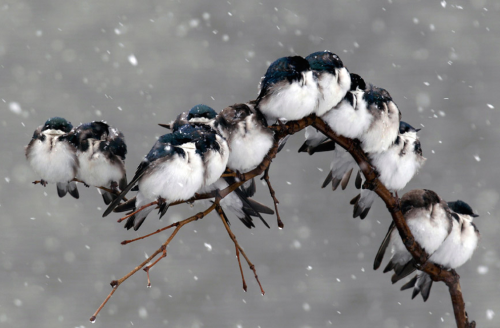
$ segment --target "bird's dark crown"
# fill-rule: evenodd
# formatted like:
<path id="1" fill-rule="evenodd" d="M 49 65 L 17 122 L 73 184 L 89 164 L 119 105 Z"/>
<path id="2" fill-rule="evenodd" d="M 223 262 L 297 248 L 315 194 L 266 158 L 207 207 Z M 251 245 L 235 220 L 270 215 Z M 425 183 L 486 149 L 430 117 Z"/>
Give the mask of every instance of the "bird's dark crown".
<path id="1" fill-rule="evenodd" d="M 305 58 L 308 62 L 312 70 L 319 71 L 326 71 L 331 73 L 335 73 L 335 69 L 338 69 L 344 67 L 342 62 L 339 57 L 335 54 L 331 52 L 327 51 L 322 51 L 318 52 L 315 52 L 309 55 Z"/>
<path id="2" fill-rule="evenodd" d="M 115 137 L 108 141 L 100 143 L 99 148 L 102 151 L 108 151 L 117 156 L 118 156 L 124 160 L 125 160 L 127 152 L 127 147 L 125 143 L 124 137 L 122 133 L 120 133 Z"/>
<path id="3" fill-rule="evenodd" d="M 71 123 L 65 119 L 61 117 L 53 117 L 49 119 L 44 123 L 44 125 L 41 131 L 50 130 L 59 130 L 67 133 L 70 132 L 73 127 Z"/>
<path id="4" fill-rule="evenodd" d="M 219 151 L 220 147 L 216 139 L 216 134 L 209 127 L 205 126 L 197 126 L 185 125 L 178 130 L 174 134 L 175 142 L 179 142 L 183 143 L 188 142 L 195 142 L 196 152 L 203 156 L 207 150 L 212 149 Z"/>
<path id="5" fill-rule="evenodd" d="M 202 118 L 213 119 L 217 116 L 217 112 L 215 110 L 208 106 L 203 104 L 200 104 L 195 106 L 190 110 L 188 114 L 187 119 L 190 120 L 193 118 Z"/>
<path id="6" fill-rule="evenodd" d="M 266 90 L 270 86 L 278 82 L 286 80 L 290 83 L 302 80 L 302 72 L 310 70 L 310 66 L 308 62 L 303 58 L 299 56 L 294 56 L 292 57 L 283 57 L 278 59 L 269 66 L 266 73 L 261 86 L 262 91 Z"/>
<path id="7" fill-rule="evenodd" d="M 408 132 L 417 132 L 421 129 L 415 129 L 414 127 L 407 123 L 403 121 L 400 121 L 399 128 L 399 132 L 400 134 L 404 134 Z"/>
<path id="8" fill-rule="evenodd" d="M 376 87 L 377 86 L 369 85 L 368 89 L 364 92 L 363 99 L 369 104 L 375 104 L 380 108 L 378 109 L 383 109 L 382 103 L 392 101 L 392 99 L 390 95 L 385 89 Z"/>
<path id="9" fill-rule="evenodd" d="M 468 204 L 463 201 L 459 200 L 452 202 L 448 202 L 448 207 L 457 213 L 467 215 L 474 217 L 478 217 L 478 215 L 474 213 L 472 209 Z"/>
<path id="10" fill-rule="evenodd" d="M 99 140 L 105 138 L 109 135 L 109 125 L 102 121 L 91 121 L 93 122 L 81 124 L 77 129 L 77 133 L 80 135 L 80 139 L 84 139 L 93 138 Z"/>
<path id="11" fill-rule="evenodd" d="M 355 91 L 356 89 L 365 90 L 366 88 L 366 84 L 364 80 L 360 75 L 353 73 L 350 74 L 351 80 L 351 85 L 350 89 L 351 91 Z"/>
<path id="12" fill-rule="evenodd" d="M 177 132 L 167 134 L 160 136 L 155 144 L 150 151 L 146 156 L 146 160 L 149 162 L 153 162 L 155 160 L 159 158 L 173 155 L 177 153 L 184 157 L 185 153 L 183 149 L 179 147 L 175 147 L 185 143 L 193 141 L 186 135 L 180 134 Z"/>

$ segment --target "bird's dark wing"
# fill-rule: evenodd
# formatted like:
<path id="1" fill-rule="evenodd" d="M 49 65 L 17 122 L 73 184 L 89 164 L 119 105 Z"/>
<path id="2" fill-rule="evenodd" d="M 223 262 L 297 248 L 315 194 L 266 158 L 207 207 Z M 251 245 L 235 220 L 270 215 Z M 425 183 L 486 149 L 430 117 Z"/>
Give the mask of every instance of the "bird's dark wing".
<path id="1" fill-rule="evenodd" d="M 391 235 L 395 228 L 395 226 L 394 222 L 391 222 L 390 226 L 386 235 L 376 255 L 373 266 L 374 270 L 377 270 L 380 266 L 381 264 L 387 248 L 389 244 Z"/>

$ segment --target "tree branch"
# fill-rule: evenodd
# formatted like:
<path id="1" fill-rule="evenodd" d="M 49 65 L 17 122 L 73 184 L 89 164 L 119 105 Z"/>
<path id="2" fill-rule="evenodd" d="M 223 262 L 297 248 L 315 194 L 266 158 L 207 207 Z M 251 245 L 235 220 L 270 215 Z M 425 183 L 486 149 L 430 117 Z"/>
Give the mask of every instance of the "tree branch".
<path id="1" fill-rule="evenodd" d="M 393 196 L 385 186 L 378 180 L 377 175 L 366 155 L 359 146 L 357 146 L 353 140 L 337 135 L 319 118 L 315 118 L 313 126 L 349 152 L 358 164 L 365 177 L 367 185 L 372 187 L 374 192 L 384 201 L 393 219 L 405 246 L 415 260 L 419 267 L 418 269 L 429 274 L 434 281 L 442 281 L 448 286 L 454 311 L 457 328 L 471 328 L 475 327 L 475 321 L 469 323 L 465 308 L 458 275 L 454 270 L 443 270 L 428 260 L 429 256 L 415 240 L 406 222 L 399 206 L 399 199 Z"/>
<path id="2" fill-rule="evenodd" d="M 294 134 L 311 125 L 349 152 L 357 163 L 366 179 L 364 187 L 373 190 L 385 203 L 399 232 L 404 244 L 416 262 L 418 269 L 427 273 L 435 281 L 442 281 L 448 286 L 456 320 L 457 328 L 475 328 L 475 321 L 469 323 L 465 308 L 458 275 L 454 270 L 443 270 L 428 260 L 429 256 L 415 240 L 402 214 L 399 204 L 399 199 L 393 196 L 385 186 L 378 180 L 376 171 L 372 166 L 366 154 L 362 151 L 358 140 L 354 140 L 337 135 L 319 118 L 314 114 L 297 121 L 290 121 L 285 124 L 276 125 L 271 127 L 275 134 L 275 142 L 262 162 L 253 170 L 243 174 L 235 172 L 225 174 L 229 176 L 237 175 L 240 181 L 231 185 L 219 192 L 214 203 L 207 210 L 189 218 L 171 225 L 139 238 L 122 242 L 123 245 L 136 240 L 143 239 L 172 227 L 176 227 L 172 234 L 162 246 L 145 261 L 119 280 L 112 281 L 110 285 L 114 288 L 90 320 L 94 321 L 98 313 L 113 294 L 119 285 L 161 253 L 166 257 L 166 247 L 175 236 L 181 227 L 190 222 L 200 219 L 217 207 L 220 200 L 249 180 L 263 173 L 268 169 L 278 150 L 279 141 L 286 136 Z M 240 252 L 244 256 L 258 281 L 255 267 L 248 259 L 232 233 L 229 229 L 229 234 L 235 245 L 238 258 Z M 214 194 L 197 195 L 188 201 L 175 202 L 177 204 L 215 197 Z M 242 274 L 243 285 L 245 290 L 246 284 Z M 268 185 L 272 194 L 272 187 Z M 157 201 L 150 204 L 157 205 Z M 159 259 L 151 265 L 158 263 Z M 241 274 L 241 263 L 239 262 Z M 276 200 L 273 196 L 276 205 Z"/>

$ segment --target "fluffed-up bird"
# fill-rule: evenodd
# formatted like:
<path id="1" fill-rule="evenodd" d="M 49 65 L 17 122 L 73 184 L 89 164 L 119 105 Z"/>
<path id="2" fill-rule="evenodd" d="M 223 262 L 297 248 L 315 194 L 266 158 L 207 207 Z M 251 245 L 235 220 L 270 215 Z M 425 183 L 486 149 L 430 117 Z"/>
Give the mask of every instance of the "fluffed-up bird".
<path id="1" fill-rule="evenodd" d="M 265 124 L 263 118 L 254 111 L 253 104 L 237 104 L 227 107 L 219 114 L 209 106 L 201 104 L 195 106 L 187 113 L 180 114 L 177 119 L 168 125 L 160 124 L 162 126 L 172 128 L 175 132 L 180 124 L 186 123 L 193 126 L 202 125 L 208 126 L 226 140 L 230 151 L 227 165 L 230 169 L 244 173 L 256 167 L 263 159 L 273 144 L 273 133 Z M 223 209 L 228 209 L 232 212 L 249 228 L 254 227 L 251 216 L 259 217 L 265 225 L 269 227 L 260 213 L 274 214 L 273 210 L 250 198 L 255 194 L 255 183 L 253 178 L 220 201 Z M 204 193 L 227 187 L 229 183 L 236 182 L 234 178 L 221 178 L 213 184 L 204 187 L 197 193 Z"/>
<path id="2" fill-rule="evenodd" d="M 358 88 L 347 93 L 343 100 L 334 108 L 327 112 L 322 118 L 336 134 L 353 139 L 360 139 L 362 150 L 368 153 L 375 153 L 386 151 L 395 141 L 398 134 L 400 118 L 400 112 L 397 106 L 393 101 L 389 93 L 384 89 L 376 87 L 372 85 L 368 85 L 365 89 Z"/>
<path id="3" fill-rule="evenodd" d="M 398 135 L 395 141 L 386 151 L 368 154 L 372 164 L 375 168 L 379 175 L 378 179 L 382 182 L 387 189 L 396 192 L 404 188 L 425 162 L 426 158 L 422 156 L 422 151 L 421 144 L 417 136 L 418 130 L 414 128 L 406 122 L 401 121 Z M 376 195 L 374 191 L 367 189 L 363 189 L 359 195 L 354 198 L 351 202 L 354 206 L 353 217 L 365 218 L 375 199 Z"/>
<path id="4" fill-rule="evenodd" d="M 125 164 L 125 160 L 127 149 L 123 134 L 115 128 L 102 121 L 93 121 L 93 122 L 81 124 L 70 132 L 68 138 L 77 149 L 76 153 L 80 164 L 78 169 L 77 178 L 82 181 L 88 186 L 104 187 L 112 190 L 118 193 L 118 188 L 123 189 L 127 186 L 127 182 Z M 109 204 L 117 195 L 106 191 L 101 191 L 105 204 Z"/>
<path id="5" fill-rule="evenodd" d="M 429 254 L 434 254 L 450 236 L 453 230 L 454 219 L 451 211 L 447 203 L 438 196 L 434 191 L 417 189 L 407 192 L 401 199 L 401 211 L 411 232 L 417 243 Z M 391 280 L 394 283 L 412 273 L 416 269 L 411 255 L 407 250 L 394 223 L 392 221 L 389 229 L 378 251 L 374 261 L 374 271 L 380 267 L 387 249 L 390 249 L 392 256 L 389 262 L 385 268 L 383 273 L 393 270 L 394 274 Z"/>
<path id="6" fill-rule="evenodd" d="M 318 85 L 319 93 L 317 107 L 314 112 L 318 117 L 323 115 L 337 105 L 351 88 L 351 76 L 349 72 L 344 66 L 340 58 L 334 53 L 325 50 L 325 51 L 314 52 L 306 57 L 305 58 L 308 62 L 313 72 L 314 77 Z"/>
<path id="7" fill-rule="evenodd" d="M 260 84 L 260 92 L 256 100 L 255 108 L 263 114 L 268 125 L 274 124 L 278 119 L 291 120 L 298 120 L 313 113 L 317 110 L 320 93 L 317 81 L 314 76 L 308 61 L 302 57 L 297 56 L 279 58 L 269 66 Z"/>
<path id="8" fill-rule="evenodd" d="M 56 183 L 58 193 L 59 197 L 64 197 L 68 192 L 75 198 L 79 199 L 79 193 L 76 184 L 73 180 L 76 176 L 79 166 L 79 162 L 76 153 L 76 149 L 68 140 L 68 134 L 73 127 L 71 123 L 65 119 L 60 117 L 54 117 L 49 119 L 35 130 L 32 138 L 25 150 L 26 157 L 33 170 L 40 176 L 42 185 L 46 186 L 47 183 Z"/>
<path id="9" fill-rule="evenodd" d="M 226 167 L 229 151 L 226 141 L 207 127 L 186 125 L 174 132 L 161 136 L 139 166 L 132 180 L 116 199 L 108 207 L 102 216 L 107 216 L 119 203 L 128 192 L 137 184 L 139 191 L 134 202 L 133 207 L 137 209 L 155 200 L 160 200 L 160 217 L 164 215 L 170 203 L 181 200 L 188 200 L 193 197 L 198 190 L 217 181 L 224 171 Z M 137 230 L 153 208 L 149 207 L 130 217 L 125 224 L 125 228 Z"/>
<path id="10" fill-rule="evenodd" d="M 452 221 L 452 229 L 449 235 L 438 249 L 430 256 L 429 260 L 447 270 L 451 269 L 455 269 L 461 266 L 471 258 L 477 246 L 480 236 L 478 229 L 472 221 L 477 216 L 469 205 L 461 200 L 447 203 L 451 211 Z M 412 298 L 414 298 L 420 293 L 424 301 L 428 299 L 432 285 L 432 279 L 426 272 L 420 272 L 400 289 L 403 290 L 413 288 Z"/>
<path id="11" fill-rule="evenodd" d="M 299 152 L 307 152 L 311 155 L 317 152 L 330 151 L 335 149 L 335 143 L 312 126 L 308 126 L 305 130 L 305 141 L 298 151 Z M 363 79 L 357 74 L 352 73 L 350 76 L 350 86 L 349 90 L 337 104 L 339 107 L 341 102 L 347 104 L 351 107 L 355 106 L 354 99 L 355 96 L 353 92 L 357 91 L 359 92 L 366 89 L 366 85 Z M 327 119 L 331 117 L 327 114 L 323 114 L 322 119 Z M 354 108 L 354 114 L 361 114 L 356 108 Z M 331 110 L 338 110 L 338 108 L 331 108 L 325 113 L 327 113 Z M 339 115 L 339 112 L 335 113 Z"/>

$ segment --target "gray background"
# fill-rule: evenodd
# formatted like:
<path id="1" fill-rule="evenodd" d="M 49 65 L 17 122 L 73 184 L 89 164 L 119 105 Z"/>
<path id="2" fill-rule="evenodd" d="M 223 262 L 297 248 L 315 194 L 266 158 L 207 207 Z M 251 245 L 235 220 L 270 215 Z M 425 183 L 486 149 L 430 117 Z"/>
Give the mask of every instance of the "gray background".
<path id="1" fill-rule="evenodd" d="M 0 241 L 0 325 L 16 327 L 89 327 L 88 319 L 110 291 L 109 282 L 124 275 L 167 239 L 167 233 L 123 247 L 119 242 L 139 235 L 116 224 L 117 214 L 102 219 L 103 203 L 95 188 L 79 186 L 81 199 L 58 198 L 54 184 L 45 188 L 29 183 L 37 178 L 25 160 L 23 147 L 28 143 L 35 128 L 51 116 L 63 116 L 75 124 L 102 118 L 125 133 L 128 144 L 127 168 L 130 175 L 164 129 L 156 126 L 201 102 L 220 110 L 230 104 L 256 98 L 257 84 L 270 62 L 279 57 L 328 49 L 338 54 L 351 72 L 359 73 L 368 81 L 389 90 L 401 110 L 403 119 L 415 126 L 423 126 L 420 136 L 427 163 L 405 190 L 428 187 L 448 200 L 464 199 L 482 215 L 476 222 L 483 238 L 471 261 L 458 270 L 469 315 L 482 327 L 498 327 L 500 316 L 498 218 L 496 213 L 499 196 L 499 133 L 498 68 L 500 3 L 491 0 L 451 1 L 265 1 L 46 1 L 0 1 L 0 85 L 1 127 L 0 192 L 1 218 Z M 272 166 L 271 173 L 286 229 L 279 231 L 272 216 L 270 231 L 259 222 L 251 232 L 231 216 L 232 227 L 257 269 L 267 295 L 262 297 L 250 271 L 244 266 L 249 290 L 243 293 L 233 245 L 215 214 L 183 228 L 168 249 L 170 254 L 152 270 L 153 288 L 146 289 L 146 275 L 141 271 L 120 287 L 92 327 L 411 327 L 451 327 L 455 325 L 449 296 L 443 283 L 436 283 L 427 303 L 390 284 L 390 275 L 372 271 L 372 261 L 391 219 L 379 199 L 365 221 L 352 219 L 349 201 L 357 192 L 352 185 L 344 192 L 319 188 L 329 168 L 330 155 L 296 154 L 304 134 L 292 137 Z M 204 207 L 173 207 L 161 222 L 152 214 L 140 230 L 141 235 L 193 214 Z M 272 206 L 266 187 L 259 187 L 258 199 Z"/>

